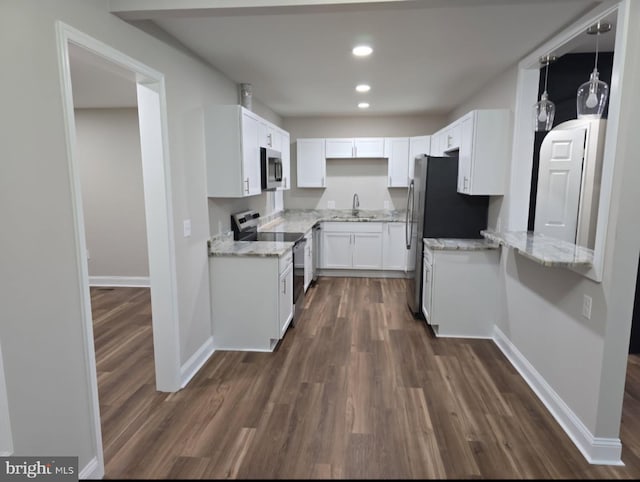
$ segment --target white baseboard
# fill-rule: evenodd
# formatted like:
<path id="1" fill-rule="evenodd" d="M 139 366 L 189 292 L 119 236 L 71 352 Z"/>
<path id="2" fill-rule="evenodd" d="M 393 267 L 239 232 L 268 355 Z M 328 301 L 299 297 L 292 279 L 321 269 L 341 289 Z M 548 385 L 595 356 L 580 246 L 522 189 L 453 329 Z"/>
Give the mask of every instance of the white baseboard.
<path id="1" fill-rule="evenodd" d="M 404 271 L 385 270 L 364 270 L 342 269 L 318 269 L 318 276 L 337 277 L 355 277 L 378 278 L 406 278 L 406 275 Z"/>
<path id="2" fill-rule="evenodd" d="M 150 277 L 132 277 L 110 276 L 89 276 L 89 285 L 93 287 L 150 287 Z"/>
<path id="3" fill-rule="evenodd" d="M 493 341 L 523 378 L 549 411 L 589 463 L 603 465 L 624 465 L 621 459 L 622 444 L 619 438 L 608 438 L 594 437 L 589 430 L 578 417 L 516 347 L 496 325 L 494 331 Z"/>
<path id="4" fill-rule="evenodd" d="M 213 337 L 210 337 L 189 359 L 181 368 L 181 388 L 184 388 L 200 369 L 208 360 L 215 351 Z"/>
<path id="5" fill-rule="evenodd" d="M 102 479 L 104 476 L 104 467 L 99 464 L 97 457 L 92 458 L 88 464 L 80 471 L 79 475 L 79 479 Z"/>

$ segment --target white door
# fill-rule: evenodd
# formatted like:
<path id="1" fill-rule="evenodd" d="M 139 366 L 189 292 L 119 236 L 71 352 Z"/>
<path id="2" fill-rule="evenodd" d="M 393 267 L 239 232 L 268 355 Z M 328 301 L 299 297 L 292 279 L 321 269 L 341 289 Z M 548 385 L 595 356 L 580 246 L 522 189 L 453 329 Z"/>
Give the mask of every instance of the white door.
<path id="1" fill-rule="evenodd" d="M 293 316 L 293 268 L 290 263 L 279 278 L 279 301 L 278 299 L 279 315 L 278 320 L 279 324 L 278 331 L 281 338 L 284 334 Z"/>
<path id="2" fill-rule="evenodd" d="M 425 155 L 430 154 L 430 136 L 420 136 L 418 137 L 411 137 L 409 140 L 409 171 L 408 175 L 409 179 L 414 179 L 415 158 L 420 155 Z"/>
<path id="3" fill-rule="evenodd" d="M 575 243 L 579 204 L 586 128 L 550 131 L 541 144 L 535 220 L 535 231 L 556 238 Z"/>
<path id="4" fill-rule="evenodd" d="M 259 134 L 259 121 L 244 112 L 242 113 L 242 140 L 243 162 L 243 192 L 245 196 L 261 194 L 261 180 Z"/>
<path id="5" fill-rule="evenodd" d="M 297 181 L 298 187 L 325 187 L 325 174 L 326 170 L 325 157 L 325 139 L 297 139 Z"/>
<path id="6" fill-rule="evenodd" d="M 385 141 L 383 138 L 356 138 L 354 141 L 354 157 L 363 158 L 378 158 L 385 157 L 385 149 L 384 145 Z"/>
<path id="7" fill-rule="evenodd" d="M 473 116 L 467 116 L 460 122 L 460 133 L 458 161 L 458 178 L 457 191 L 460 193 L 465 193 L 469 194 L 471 189 L 472 165 L 473 123 Z"/>
<path id="8" fill-rule="evenodd" d="M 331 232 L 323 231 L 322 239 L 323 239 L 321 252 L 322 260 L 322 267 L 328 269 L 343 269 L 352 267 L 352 234 L 343 232 Z"/>
<path id="9" fill-rule="evenodd" d="M 350 158 L 354 157 L 354 147 L 352 138 L 327 138 L 325 142 L 325 148 L 326 158 Z"/>
<path id="10" fill-rule="evenodd" d="M 405 235 L 405 223 L 387 223 L 383 228 L 383 269 L 394 270 L 405 270 L 407 257 L 408 252 L 406 248 Z"/>
<path id="11" fill-rule="evenodd" d="M 353 233 L 353 268 L 358 269 L 382 269 L 382 237 L 381 233 Z"/>
<path id="12" fill-rule="evenodd" d="M 388 157 L 388 187 L 407 187 L 409 176 L 409 138 L 403 137 L 398 138 L 385 138 L 385 157 Z"/>
<path id="13" fill-rule="evenodd" d="M 429 324 L 432 324 L 431 319 L 432 286 L 433 284 L 433 267 L 425 259 L 423 262 L 423 274 L 422 272 L 423 280 L 422 305 L 422 311 L 425 318 Z"/>
<path id="14" fill-rule="evenodd" d="M 304 290 L 306 291 L 310 284 L 313 277 L 313 237 L 310 233 L 306 237 L 307 241 L 304 248 Z"/>

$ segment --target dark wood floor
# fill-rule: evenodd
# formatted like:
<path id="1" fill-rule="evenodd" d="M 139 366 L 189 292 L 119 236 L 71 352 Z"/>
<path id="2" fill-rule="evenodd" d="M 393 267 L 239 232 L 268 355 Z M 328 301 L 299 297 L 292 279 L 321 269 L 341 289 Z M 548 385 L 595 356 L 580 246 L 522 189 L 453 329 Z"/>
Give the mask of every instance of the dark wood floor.
<path id="1" fill-rule="evenodd" d="M 590 466 L 518 374 L 490 340 L 435 339 L 424 323 L 412 320 L 405 306 L 404 281 L 354 278 L 323 278 L 308 292 L 302 316 L 273 353 L 216 352 L 186 388 L 172 395 L 154 391 L 153 353 L 148 289 L 92 289 L 99 390 L 107 478 L 640 478 L 640 358 L 630 357 L 621 434 L 625 467 Z"/>

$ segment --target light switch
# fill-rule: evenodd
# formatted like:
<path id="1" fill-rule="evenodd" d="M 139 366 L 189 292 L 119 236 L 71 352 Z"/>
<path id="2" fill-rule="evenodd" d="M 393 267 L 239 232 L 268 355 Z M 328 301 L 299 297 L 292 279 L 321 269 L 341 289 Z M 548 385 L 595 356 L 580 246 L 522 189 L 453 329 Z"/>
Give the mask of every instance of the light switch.
<path id="1" fill-rule="evenodd" d="M 191 236 L 191 220 L 189 219 L 183 221 L 183 225 L 184 235 L 185 238 Z"/>

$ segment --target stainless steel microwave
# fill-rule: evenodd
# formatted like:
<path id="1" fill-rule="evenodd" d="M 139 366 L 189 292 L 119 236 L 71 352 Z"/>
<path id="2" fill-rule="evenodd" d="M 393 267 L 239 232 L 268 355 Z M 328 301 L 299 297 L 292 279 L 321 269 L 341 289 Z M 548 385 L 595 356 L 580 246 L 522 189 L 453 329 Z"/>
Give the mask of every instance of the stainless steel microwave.
<path id="1" fill-rule="evenodd" d="M 260 149 L 261 163 L 261 186 L 262 190 L 275 190 L 279 187 L 283 187 L 283 169 L 281 156 L 280 152 L 272 149 L 261 147 Z"/>

